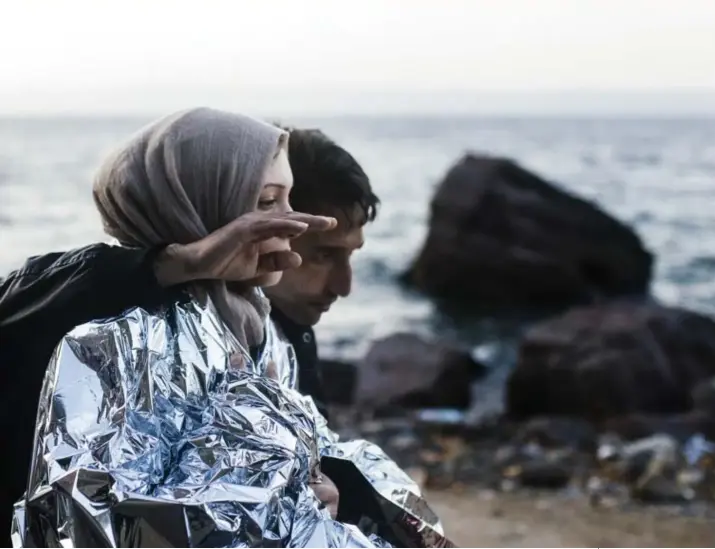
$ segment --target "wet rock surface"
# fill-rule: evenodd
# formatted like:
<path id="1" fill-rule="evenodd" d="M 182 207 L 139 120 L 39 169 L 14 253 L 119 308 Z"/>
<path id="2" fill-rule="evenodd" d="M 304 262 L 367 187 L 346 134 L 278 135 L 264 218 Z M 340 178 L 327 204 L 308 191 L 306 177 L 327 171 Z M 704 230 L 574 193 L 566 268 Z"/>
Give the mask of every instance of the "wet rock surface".
<path id="1" fill-rule="evenodd" d="M 506 402 L 509 415 L 518 419 L 555 414 L 577 416 L 596 422 L 635 413 L 652 414 L 676 414 L 689 412 L 693 406 L 693 391 L 697 385 L 715 377 L 715 321 L 700 314 L 682 309 L 642 303 L 620 302 L 604 305 L 574 309 L 560 316 L 538 323 L 526 332 L 520 344 L 516 366 L 507 383 Z M 712 404 L 706 385 L 698 397 L 701 407 L 706 408 Z"/>
<path id="2" fill-rule="evenodd" d="M 693 409 L 711 416 L 715 419 L 715 377 L 702 381 L 696 384 L 691 394 Z"/>
<path id="3" fill-rule="evenodd" d="M 583 498 L 595 507 L 674 504 L 684 513 L 715 513 L 715 416 L 710 409 L 715 349 L 712 320 L 684 310 L 629 303 L 618 303 L 574 312 L 538 325 L 526 333 L 519 364 L 507 384 L 507 413 L 478 417 L 471 413 L 480 393 L 473 388 L 483 382 L 486 370 L 466 349 L 444 342 L 427 340 L 413 334 L 399 333 L 377 341 L 359 363 L 323 362 L 323 376 L 337 393 L 330 398 L 332 426 L 345 438 L 366 438 L 377 443 L 425 489 L 460 489 L 471 486 L 507 493 L 536 490 Z"/>
<path id="4" fill-rule="evenodd" d="M 321 367 L 329 391 L 328 402 L 343 404 L 347 401 L 362 409 L 387 412 L 391 409 L 442 408 L 466 409 L 471 403 L 471 384 L 485 375 L 487 369 L 470 355 L 468 350 L 444 341 L 428 340 L 416 335 L 407 333 L 397 333 L 375 341 L 363 359 L 353 366 L 336 361 L 324 362 Z"/>
<path id="5" fill-rule="evenodd" d="M 646 292 L 650 281 L 653 259 L 634 232 L 592 203 L 572 195 L 507 159 L 469 153 L 461 159 L 448 171 L 432 199 L 428 234 L 422 249 L 402 280 L 418 289 L 462 308 L 544 305 L 590 303 L 602 297 Z"/>

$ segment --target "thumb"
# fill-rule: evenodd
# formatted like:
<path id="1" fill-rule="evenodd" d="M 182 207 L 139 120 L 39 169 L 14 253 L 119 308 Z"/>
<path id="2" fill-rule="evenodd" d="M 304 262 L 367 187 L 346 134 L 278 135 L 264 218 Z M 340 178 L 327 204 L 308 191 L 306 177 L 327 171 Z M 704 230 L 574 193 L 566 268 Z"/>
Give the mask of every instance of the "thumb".
<path id="1" fill-rule="evenodd" d="M 265 372 L 267 377 L 274 380 L 278 381 L 278 374 L 277 367 L 274 361 L 270 361 L 267 365 Z"/>
<path id="2" fill-rule="evenodd" d="M 281 251 L 277 252 L 273 252 L 260 255 L 258 259 L 257 270 L 257 274 L 281 271 L 299 267 L 302 262 L 301 256 L 295 252 L 289 251 Z"/>
<path id="3" fill-rule="evenodd" d="M 246 370 L 246 365 L 245 360 L 242 354 L 238 352 L 232 354 L 229 358 L 229 362 L 232 368 L 239 370 Z"/>

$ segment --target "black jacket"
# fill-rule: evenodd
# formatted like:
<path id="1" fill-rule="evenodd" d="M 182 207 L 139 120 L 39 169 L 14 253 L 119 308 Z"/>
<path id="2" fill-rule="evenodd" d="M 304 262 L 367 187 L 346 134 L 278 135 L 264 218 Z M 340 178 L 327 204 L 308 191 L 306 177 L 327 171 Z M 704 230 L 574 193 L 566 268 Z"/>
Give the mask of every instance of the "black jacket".
<path id="1" fill-rule="evenodd" d="M 159 287 L 154 275 L 153 262 L 157 251 L 135 250 L 98 244 L 63 253 L 55 253 L 31 258 L 19 269 L 0 282 L 0 436 L 2 440 L 0 466 L 0 541 L 8 545 L 12 505 L 23 494 L 29 469 L 38 399 L 46 367 L 54 349 L 64 335 L 76 326 L 95 319 L 118 315 L 130 307 L 152 308 L 167 300 L 169 290 Z M 317 351 L 313 330 L 294 323 L 275 308 L 271 315 L 295 348 L 299 366 L 299 387 L 301 392 L 313 396 L 322 412 L 322 389 L 317 367 Z"/>

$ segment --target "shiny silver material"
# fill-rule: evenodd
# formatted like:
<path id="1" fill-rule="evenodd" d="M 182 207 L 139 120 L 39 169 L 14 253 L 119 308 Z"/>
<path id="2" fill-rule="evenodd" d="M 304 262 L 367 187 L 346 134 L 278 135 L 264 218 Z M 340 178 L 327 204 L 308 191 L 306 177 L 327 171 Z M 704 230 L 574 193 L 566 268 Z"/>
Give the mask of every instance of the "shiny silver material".
<path id="1" fill-rule="evenodd" d="M 175 547 L 318 546 L 333 547 L 448 546 L 439 522 L 420 495 L 418 487 L 379 448 L 365 441 L 338 442 L 310 398 L 296 393 L 297 367 L 293 350 L 269 322 L 266 346 L 255 363 L 223 325 L 210 303 L 203 305 L 188 299 L 155 313 L 136 308 L 117 318 L 79 326 L 63 338 L 49 365 L 40 400 L 30 478 L 25 499 L 16 504 L 12 535 L 14 546 Z M 332 520 L 308 486 L 320 474 L 321 466 L 341 488 L 341 514 L 344 503 L 361 527 Z M 277 381 L 264 375 L 272 370 Z"/>

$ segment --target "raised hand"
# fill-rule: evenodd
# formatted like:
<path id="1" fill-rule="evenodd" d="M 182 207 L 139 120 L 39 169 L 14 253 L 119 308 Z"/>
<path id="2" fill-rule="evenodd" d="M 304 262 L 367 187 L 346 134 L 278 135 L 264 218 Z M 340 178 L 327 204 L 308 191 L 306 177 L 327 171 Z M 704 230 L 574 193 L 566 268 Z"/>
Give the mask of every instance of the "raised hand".
<path id="1" fill-rule="evenodd" d="M 333 519 L 337 518 L 339 502 L 339 492 L 336 485 L 333 482 L 327 475 L 321 474 L 320 479 L 310 483 L 310 486 L 318 499 L 325 505 Z"/>
<path id="2" fill-rule="evenodd" d="M 272 238 L 292 239 L 308 231 L 327 231 L 338 225 L 334 218 L 297 212 L 279 213 L 252 212 L 239 218 L 197 242 L 185 245 L 171 244 L 156 258 L 155 271 L 159 283 L 165 287 L 194 280 L 217 279 L 234 282 L 248 280 L 266 273 L 284 270 L 300 266 L 302 258 L 296 253 L 288 250 L 262 254 L 260 250 L 261 243 Z"/>

